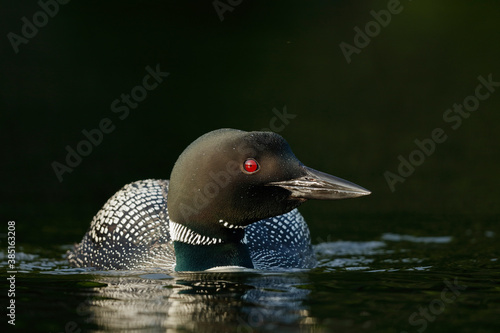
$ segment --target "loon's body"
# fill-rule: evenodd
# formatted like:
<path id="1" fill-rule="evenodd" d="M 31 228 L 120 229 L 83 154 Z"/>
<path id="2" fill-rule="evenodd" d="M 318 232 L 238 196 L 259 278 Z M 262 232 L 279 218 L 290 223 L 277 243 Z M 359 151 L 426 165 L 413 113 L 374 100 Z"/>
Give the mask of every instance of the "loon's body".
<path id="1" fill-rule="evenodd" d="M 69 256 L 70 263 L 79 267 L 94 267 L 100 269 L 132 269 L 154 267 L 173 269 L 175 265 L 175 252 L 171 240 L 169 219 L 167 208 L 168 180 L 150 180 L 139 181 L 126 185 L 108 200 L 92 221 L 90 230 Z M 285 267 L 311 268 L 315 266 L 316 260 L 311 248 L 309 230 L 303 218 L 296 208 L 288 213 L 256 222 L 245 228 L 243 240 L 249 249 L 254 268 L 261 269 Z"/>
<path id="2" fill-rule="evenodd" d="M 312 268 L 317 264 L 311 245 L 308 227 L 296 207 L 308 199 L 338 199 L 366 195 L 370 192 L 357 185 L 306 167 L 293 154 L 285 140 L 279 135 L 268 132 L 246 132 L 228 129 L 209 132 L 194 142 L 181 154 L 173 169 L 170 180 L 143 180 L 126 185 L 107 201 L 93 219 L 89 230 L 68 255 L 69 264 L 76 267 L 93 267 L 99 269 L 139 269 L 157 267 L 182 271 L 197 271 L 224 266 L 235 266 L 259 269 Z"/>

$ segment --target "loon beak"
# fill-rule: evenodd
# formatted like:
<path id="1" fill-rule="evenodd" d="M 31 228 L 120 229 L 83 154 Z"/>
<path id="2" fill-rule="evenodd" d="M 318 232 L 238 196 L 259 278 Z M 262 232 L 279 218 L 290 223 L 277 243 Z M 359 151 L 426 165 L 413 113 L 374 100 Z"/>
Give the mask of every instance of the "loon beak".
<path id="1" fill-rule="evenodd" d="M 268 185 L 281 187 L 291 191 L 291 198 L 310 199 L 318 199 L 329 200 L 353 198 L 371 194 L 370 191 L 358 185 L 348 181 L 313 169 L 302 165 L 300 167 L 304 170 L 305 175 L 301 177 L 289 180 L 269 183 Z"/>

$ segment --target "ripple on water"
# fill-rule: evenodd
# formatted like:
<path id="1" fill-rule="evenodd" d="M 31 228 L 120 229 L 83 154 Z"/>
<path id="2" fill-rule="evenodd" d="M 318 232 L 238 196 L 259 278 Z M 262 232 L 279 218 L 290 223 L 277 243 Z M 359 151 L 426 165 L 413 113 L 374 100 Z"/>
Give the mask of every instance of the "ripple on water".
<path id="1" fill-rule="evenodd" d="M 426 237 L 419 237 L 411 235 L 403 235 L 392 233 L 383 233 L 379 240 L 374 240 L 362 242 L 358 241 L 343 241 L 323 242 L 313 246 L 318 259 L 319 267 L 329 270 L 367 271 L 371 272 L 399 270 L 387 265 L 419 264 L 413 267 L 399 267 L 407 270 L 425 270 L 431 267 L 423 265 L 424 258 L 412 258 L 392 256 L 395 252 L 402 253 L 405 249 L 394 250 L 392 244 L 403 242 L 426 244 L 424 243 L 446 244 L 452 241 L 452 236 Z M 98 271 L 87 268 L 70 268 L 63 254 L 68 246 L 61 246 L 58 251 L 54 252 L 52 258 L 47 258 L 47 253 L 40 254 L 23 252 L 16 252 L 16 264 L 18 272 L 38 272 L 44 274 L 65 275 L 87 273 L 112 276 L 141 276 L 148 279 L 166 279 L 171 278 L 168 272 L 134 271 Z M 2 251 L 0 255 L 0 266 L 7 267 L 7 253 Z M 387 267 L 379 269 L 382 264 Z"/>
<path id="2" fill-rule="evenodd" d="M 409 253 L 413 253 L 409 250 L 414 246 L 410 245 L 402 247 L 396 245 L 401 242 L 405 242 L 417 244 L 449 244 L 452 240 L 452 236 L 426 237 L 419 237 L 411 235 L 403 235 L 392 233 L 383 233 L 380 241 L 369 241 L 363 242 L 345 241 L 323 242 L 314 246 L 314 249 L 318 258 L 319 267 L 329 271 L 343 270 L 348 271 L 389 272 L 402 270 L 411 271 L 424 271 L 429 269 L 433 266 L 425 265 L 421 265 L 427 258 L 405 257 Z"/>
<path id="3" fill-rule="evenodd" d="M 441 244 L 450 243 L 453 237 L 449 236 L 431 237 L 419 237 L 411 235 L 403 235 L 391 233 L 385 233 L 381 236 L 382 240 L 397 242 L 405 241 L 417 243 L 436 243 Z"/>

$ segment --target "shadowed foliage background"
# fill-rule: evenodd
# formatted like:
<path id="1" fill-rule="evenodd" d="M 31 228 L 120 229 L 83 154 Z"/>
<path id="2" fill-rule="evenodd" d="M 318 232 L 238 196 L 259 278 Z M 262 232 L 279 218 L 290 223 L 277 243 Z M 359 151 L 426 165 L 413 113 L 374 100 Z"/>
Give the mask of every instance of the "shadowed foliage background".
<path id="1" fill-rule="evenodd" d="M 499 145 L 498 135 L 500 88 L 454 131 L 442 119 L 444 111 L 473 93 L 480 75 L 500 81 L 500 27 L 497 1 L 402 1 L 402 9 L 348 64 L 339 46 L 341 42 L 353 44 L 355 26 L 362 28 L 373 19 L 369 11 L 387 9 L 387 1 L 356 2 L 342 1 L 243 1 L 220 20 L 210 1 L 165 3 L 156 1 L 73 1 L 59 7 L 59 12 L 15 54 L 6 33 L 21 34 L 23 15 L 31 19 L 40 8 L 36 1 L 3 2 L 1 30 L 1 84 L 0 95 L 2 154 L 1 219 L 17 221 L 18 243 L 65 244 L 79 241 L 94 214 L 115 191 L 128 182 L 149 178 L 168 178 L 175 159 L 189 143 L 205 132 L 222 127 L 256 130 L 269 126 L 275 108 L 297 116 L 279 133 L 287 139 L 298 158 L 311 167 L 351 180 L 373 191 L 370 197 L 339 202 L 309 202 L 301 209 L 311 228 L 313 239 L 371 239 L 389 230 L 406 234 L 441 235 L 498 229 Z M 435 127 L 442 127 L 448 137 L 404 183 L 398 183 L 393 194 L 383 176 L 385 171 L 397 172 L 399 154 L 407 157 L 416 147 L 413 140 L 428 138 Z M 59 182 L 52 168 L 53 161 L 64 163 L 67 145 L 74 147 L 85 138 L 81 131 L 97 128 L 102 118 L 110 118 L 116 127 L 88 156 Z M 110 103 L 142 82 L 147 66 L 156 67 L 171 74 L 121 121 L 111 110 Z"/>

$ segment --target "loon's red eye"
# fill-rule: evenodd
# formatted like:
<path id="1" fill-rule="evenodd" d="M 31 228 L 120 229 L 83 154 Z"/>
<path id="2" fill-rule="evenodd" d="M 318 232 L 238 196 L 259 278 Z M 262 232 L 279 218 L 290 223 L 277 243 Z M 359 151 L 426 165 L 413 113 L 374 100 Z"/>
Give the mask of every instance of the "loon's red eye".
<path id="1" fill-rule="evenodd" d="M 256 160 L 255 160 L 251 158 L 249 159 L 247 159 L 244 164 L 244 170 L 249 173 L 253 173 L 259 170 L 259 165 Z"/>

